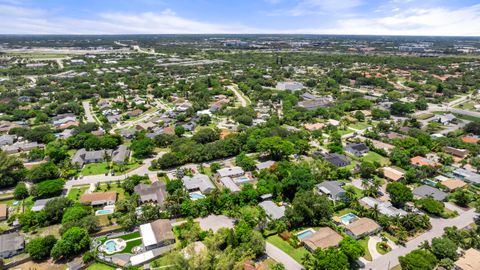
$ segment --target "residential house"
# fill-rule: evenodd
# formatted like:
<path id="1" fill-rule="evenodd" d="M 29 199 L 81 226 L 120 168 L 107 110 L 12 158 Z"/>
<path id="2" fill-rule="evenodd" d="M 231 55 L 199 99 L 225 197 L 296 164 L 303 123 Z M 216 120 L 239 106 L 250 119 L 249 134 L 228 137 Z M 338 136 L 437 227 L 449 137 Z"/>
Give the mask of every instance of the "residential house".
<path id="1" fill-rule="evenodd" d="M 476 249 L 472 248 L 471 248 L 467 250 L 462 254 L 462 255 L 454 264 L 454 269 L 457 270 L 476 270 L 480 269 L 480 251 Z"/>
<path id="2" fill-rule="evenodd" d="M 383 167 L 383 174 L 386 179 L 393 181 L 397 181 L 401 180 L 404 176 L 405 174 L 402 172 L 398 170 L 391 167 Z"/>
<path id="3" fill-rule="evenodd" d="M 128 159 L 130 155 L 130 151 L 126 145 L 120 145 L 117 149 L 112 152 L 112 162 L 119 164 L 123 164 L 128 161 Z"/>
<path id="4" fill-rule="evenodd" d="M 5 259 L 5 258 L 9 258 L 16 255 L 20 253 L 24 250 L 25 241 L 23 237 L 17 232 L 11 232 L 13 233 L 4 234 L 0 235 L 0 258 Z"/>
<path id="5" fill-rule="evenodd" d="M 306 123 L 305 125 L 304 123 L 304 128 L 309 131 L 313 131 L 323 129 L 325 126 L 325 124 L 321 123 L 313 123 L 315 124 Z"/>
<path id="6" fill-rule="evenodd" d="M 432 121 L 436 121 L 442 124 L 448 124 L 452 123 L 456 121 L 456 116 L 452 114 L 448 113 L 450 114 L 438 115 L 432 118 Z"/>
<path id="7" fill-rule="evenodd" d="M 382 202 L 374 198 L 370 197 L 364 197 L 359 200 L 360 204 L 367 208 L 373 208 L 376 206 L 381 214 L 391 217 L 396 216 L 404 216 L 408 213 L 407 212 L 401 209 L 396 208 L 389 202 Z"/>
<path id="8" fill-rule="evenodd" d="M 473 144 L 477 144 L 480 140 L 480 138 L 477 136 L 464 136 L 463 138 L 462 136 L 462 141 L 465 143 Z"/>
<path id="9" fill-rule="evenodd" d="M 126 128 L 128 129 L 123 129 L 119 132 L 121 136 L 125 138 L 126 139 L 133 139 L 137 131 L 135 128 Z"/>
<path id="10" fill-rule="evenodd" d="M 321 227 L 313 234 L 301 240 L 305 248 L 311 252 L 315 252 L 318 249 L 325 249 L 331 247 L 337 247 L 343 238 L 339 233 L 328 227 Z"/>
<path id="11" fill-rule="evenodd" d="M 333 165 L 337 167 L 344 167 L 350 165 L 351 161 L 344 155 L 336 153 L 324 153 L 322 155 L 324 159 Z"/>
<path id="12" fill-rule="evenodd" d="M 275 161 L 270 160 L 268 161 L 262 162 L 255 165 L 257 170 L 260 171 L 266 169 L 270 169 L 275 163 Z"/>
<path id="13" fill-rule="evenodd" d="M 100 150 L 88 151 L 84 148 L 82 148 L 77 151 L 72 158 L 71 162 L 75 165 L 82 167 L 86 164 L 90 163 L 94 163 L 103 162 L 106 160 L 107 156 L 112 156 L 112 150 Z"/>
<path id="14" fill-rule="evenodd" d="M 452 172 L 452 176 L 457 177 L 467 182 L 476 184 L 480 184 L 480 174 L 461 168 L 457 168 Z"/>
<path id="15" fill-rule="evenodd" d="M 263 201 L 258 205 L 264 209 L 268 217 L 273 220 L 279 219 L 285 216 L 285 206 L 278 206 L 277 204 L 270 200 L 265 200 L 267 201 Z"/>
<path id="16" fill-rule="evenodd" d="M 44 199 L 36 200 L 33 205 L 31 209 L 31 211 L 35 212 L 39 212 L 39 211 L 43 210 L 47 203 L 49 201 L 55 198 L 46 198 L 48 199 Z"/>
<path id="17" fill-rule="evenodd" d="M 380 225 L 378 224 L 373 220 L 368 218 L 362 217 L 352 222 L 345 226 L 346 232 L 347 234 L 351 236 L 355 239 L 359 239 L 365 236 L 371 235 L 376 233 L 377 232 L 381 229 Z"/>
<path id="18" fill-rule="evenodd" d="M 214 185 L 210 180 L 208 176 L 203 174 L 196 174 L 192 177 L 188 176 L 184 176 L 182 179 L 185 188 L 190 192 L 196 191 L 200 191 L 202 193 L 208 193 L 215 189 Z"/>
<path id="19" fill-rule="evenodd" d="M 317 184 L 316 187 L 319 192 L 329 197 L 331 200 L 336 201 L 342 198 L 345 194 L 346 193 L 342 186 L 345 184 L 337 181 L 324 181 L 324 182 Z"/>
<path id="20" fill-rule="evenodd" d="M 3 221 L 7 219 L 8 217 L 8 208 L 6 204 L 0 204 L 0 221 Z"/>
<path id="21" fill-rule="evenodd" d="M 228 189 L 232 192 L 239 192 L 241 190 L 237 184 L 235 183 L 231 177 L 223 177 L 219 179 L 219 182 L 222 183 L 223 186 Z"/>
<path id="22" fill-rule="evenodd" d="M 106 116 L 108 122 L 112 124 L 115 124 L 121 121 L 121 116 L 119 115 L 110 115 Z"/>
<path id="23" fill-rule="evenodd" d="M 78 125 L 77 117 L 73 114 L 69 113 L 65 114 L 58 115 L 52 118 L 52 123 L 55 127 L 60 128 L 58 127 L 64 126 L 69 123 L 75 123 Z"/>
<path id="24" fill-rule="evenodd" d="M 5 134 L 5 135 L 0 136 L 0 146 L 4 146 L 11 145 L 14 143 L 14 138 L 16 138 L 12 135 Z"/>
<path id="25" fill-rule="evenodd" d="M 111 192 L 98 192 L 83 194 L 80 198 L 80 202 L 83 204 L 89 204 L 93 206 L 95 206 L 114 205 L 117 199 L 117 193 L 113 191 L 109 191 Z"/>
<path id="26" fill-rule="evenodd" d="M 161 247 L 169 245 L 175 243 L 175 237 L 172 230 L 172 226 L 170 221 L 165 219 L 160 219 L 147 224 L 140 225 L 140 233 L 145 250 L 150 250 Z"/>
<path id="27" fill-rule="evenodd" d="M 33 149 L 42 148 L 46 145 L 35 142 L 23 141 L 21 142 L 17 142 L 11 145 L 7 145 L 0 148 L 8 154 L 13 154 L 23 152 L 27 152 L 33 150 Z"/>
<path id="28" fill-rule="evenodd" d="M 314 100 L 305 100 L 298 102 L 297 106 L 301 108 L 303 108 L 307 110 L 315 110 L 319 108 L 324 108 L 330 106 L 333 102 L 333 98 L 331 97 L 324 97 Z"/>
<path id="29" fill-rule="evenodd" d="M 347 144 L 345 148 L 346 151 L 358 157 L 361 157 L 369 152 L 369 150 L 368 146 L 363 143 L 354 143 L 350 144 Z"/>
<path id="30" fill-rule="evenodd" d="M 465 187 L 468 184 L 463 181 L 458 179 L 448 179 L 446 180 L 441 182 L 441 186 L 442 185 L 447 188 L 450 192 L 454 191 L 457 189 Z"/>
<path id="31" fill-rule="evenodd" d="M 159 181 L 157 181 L 149 185 L 141 183 L 134 187 L 134 192 L 138 194 L 139 196 L 139 201 L 142 203 L 153 202 L 159 205 L 163 205 L 164 202 L 167 196 L 166 186 L 164 182 Z"/>
<path id="32" fill-rule="evenodd" d="M 420 156 L 416 156 L 410 159 L 410 163 L 415 166 L 422 166 L 435 167 L 440 165 L 440 164 L 433 160 L 425 157 Z"/>
<path id="33" fill-rule="evenodd" d="M 452 147 L 446 146 L 447 147 L 443 147 L 442 150 L 447 153 L 452 155 L 463 159 L 464 158 L 468 156 L 469 152 L 467 149 L 460 149 Z"/>
<path id="34" fill-rule="evenodd" d="M 432 187 L 428 185 L 421 185 L 413 190 L 413 193 L 414 197 L 419 198 L 424 198 L 431 197 L 436 200 L 438 201 L 442 201 L 446 199 L 448 195 L 444 192 L 436 188 Z"/>
<path id="35" fill-rule="evenodd" d="M 305 86 L 301 83 L 292 81 L 288 81 L 286 82 L 278 82 L 276 86 L 277 91 L 278 90 L 297 91 L 302 90 L 304 87 Z"/>
<path id="36" fill-rule="evenodd" d="M 128 111 L 126 114 L 131 117 L 136 117 L 142 114 L 143 112 L 143 111 L 139 109 L 134 109 L 136 110 Z"/>
<path id="37" fill-rule="evenodd" d="M 224 168 L 217 170 L 216 177 L 219 179 L 224 177 L 228 177 L 233 178 L 243 176 L 245 173 L 245 171 L 240 167 L 237 166 L 235 167 Z"/>

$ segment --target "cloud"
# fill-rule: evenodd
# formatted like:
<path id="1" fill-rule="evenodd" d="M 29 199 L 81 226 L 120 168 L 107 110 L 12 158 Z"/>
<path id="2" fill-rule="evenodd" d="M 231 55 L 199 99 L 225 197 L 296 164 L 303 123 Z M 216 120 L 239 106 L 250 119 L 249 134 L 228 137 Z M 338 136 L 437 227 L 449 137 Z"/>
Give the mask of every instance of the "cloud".
<path id="1" fill-rule="evenodd" d="M 363 0 L 300 0 L 296 5 L 291 8 L 285 9 L 279 9 L 274 11 L 270 13 L 270 15 L 281 16 L 300 16 L 318 14 L 339 14 L 364 4 Z"/>
<path id="2" fill-rule="evenodd" d="M 98 14 L 96 19 L 80 19 L 68 17 L 62 17 L 42 9 L 26 8 L 8 5 L 0 5 L 0 16 L 3 18 L 0 22 L 0 33 L 5 34 L 187 34 L 210 33 L 258 33 L 258 29 L 248 27 L 235 23 L 226 25 L 204 22 L 185 18 L 178 16 L 175 12 L 170 9 L 166 9 L 158 13 L 152 12 L 145 12 L 136 14 L 116 12 L 111 12 Z"/>

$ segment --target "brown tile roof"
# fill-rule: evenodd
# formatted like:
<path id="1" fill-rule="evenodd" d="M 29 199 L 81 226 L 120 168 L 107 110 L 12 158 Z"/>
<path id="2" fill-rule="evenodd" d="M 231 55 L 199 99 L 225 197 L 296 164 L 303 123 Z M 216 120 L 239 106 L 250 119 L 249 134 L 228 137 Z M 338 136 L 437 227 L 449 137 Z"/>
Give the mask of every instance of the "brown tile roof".
<path id="1" fill-rule="evenodd" d="M 112 191 L 110 192 L 96 192 L 87 194 L 83 194 L 80 198 L 80 202 L 83 203 L 89 203 L 97 201 L 107 200 L 111 200 L 116 201 L 117 195 L 117 193 Z"/>
<path id="2" fill-rule="evenodd" d="M 325 124 L 321 123 L 316 123 L 312 124 L 308 123 L 304 125 L 305 129 L 310 130 L 308 131 L 312 131 L 324 128 L 325 126 Z"/>
<path id="3" fill-rule="evenodd" d="M 311 250 L 314 251 L 318 248 L 325 249 L 325 248 L 338 246 L 339 242 L 343 239 L 343 237 L 335 231 L 328 227 L 325 227 L 321 228 L 316 232 L 312 235 L 301 241 Z"/>
<path id="4" fill-rule="evenodd" d="M 440 183 L 444 186 L 447 187 L 450 191 L 455 190 L 455 189 L 464 187 L 467 184 L 463 181 L 458 179 L 450 179 L 442 182 Z"/>
<path id="5" fill-rule="evenodd" d="M 410 161 L 412 165 L 424 166 L 428 166 L 433 167 L 440 165 L 434 161 L 433 161 L 421 156 L 416 156 L 412 158 L 411 157 Z"/>
<path id="6" fill-rule="evenodd" d="M 357 236 L 361 236 L 367 233 L 373 232 L 379 229 L 380 227 L 374 220 L 367 218 L 359 218 L 359 219 L 347 225 L 346 227 L 353 235 Z"/>
<path id="7" fill-rule="evenodd" d="M 465 143 L 467 143 L 476 144 L 479 140 L 480 142 L 480 139 L 476 137 L 469 136 L 465 136 L 461 138 L 463 139 L 461 140 Z"/>
<path id="8" fill-rule="evenodd" d="M 463 158 L 467 156 L 469 153 L 469 151 L 465 149 L 460 149 L 452 147 L 450 147 L 446 146 L 448 147 L 443 147 L 443 151 L 447 153 L 451 154 L 455 156 Z"/>
<path id="9" fill-rule="evenodd" d="M 400 180 L 404 175 L 404 173 L 400 171 L 390 167 L 384 167 L 383 169 L 383 173 L 385 177 L 391 180 L 396 181 Z"/>
<path id="10" fill-rule="evenodd" d="M 465 252 L 463 256 L 458 259 L 455 263 L 456 269 L 463 270 L 476 270 L 480 269 L 480 251 L 476 250 L 476 249 L 471 248 L 466 251 Z"/>
<path id="11" fill-rule="evenodd" d="M 5 204 L 0 204 L 0 219 L 6 219 L 7 217 L 7 205 Z"/>
<path id="12" fill-rule="evenodd" d="M 166 219 L 160 219 L 150 223 L 153 232 L 157 241 L 157 242 L 166 241 L 170 240 L 175 239 L 172 229 L 172 226 L 170 221 Z"/>

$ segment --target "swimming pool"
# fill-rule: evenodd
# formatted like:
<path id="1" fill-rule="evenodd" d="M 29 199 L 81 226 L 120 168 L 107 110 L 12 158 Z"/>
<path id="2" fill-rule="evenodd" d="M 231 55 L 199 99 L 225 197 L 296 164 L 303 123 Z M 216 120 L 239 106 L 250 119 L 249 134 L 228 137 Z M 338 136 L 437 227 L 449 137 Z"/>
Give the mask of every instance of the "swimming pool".
<path id="1" fill-rule="evenodd" d="M 305 230 L 296 234 L 297 237 L 301 240 L 306 238 L 309 237 L 315 233 L 315 231 L 314 230 L 310 228 L 310 229 Z"/>
<path id="2" fill-rule="evenodd" d="M 192 200 L 196 200 L 205 198 L 205 195 L 204 195 L 199 192 L 193 192 L 188 195 L 190 195 L 190 199 Z"/>
<path id="3" fill-rule="evenodd" d="M 234 182 L 239 183 L 243 183 L 251 181 L 249 180 L 251 179 L 245 176 L 239 176 L 241 177 L 234 178 Z"/>
<path id="4" fill-rule="evenodd" d="M 104 243 L 105 247 L 105 249 L 108 253 L 112 253 L 116 251 L 117 250 L 117 246 L 116 241 L 112 240 L 109 240 Z"/>
<path id="5" fill-rule="evenodd" d="M 105 215 L 112 214 L 114 211 L 111 209 L 101 209 L 103 210 L 98 210 L 94 213 L 97 215 Z"/>
<path id="6" fill-rule="evenodd" d="M 341 222 L 345 225 L 347 225 L 351 223 L 357 219 L 358 218 L 355 214 L 351 213 L 349 213 L 340 217 Z"/>

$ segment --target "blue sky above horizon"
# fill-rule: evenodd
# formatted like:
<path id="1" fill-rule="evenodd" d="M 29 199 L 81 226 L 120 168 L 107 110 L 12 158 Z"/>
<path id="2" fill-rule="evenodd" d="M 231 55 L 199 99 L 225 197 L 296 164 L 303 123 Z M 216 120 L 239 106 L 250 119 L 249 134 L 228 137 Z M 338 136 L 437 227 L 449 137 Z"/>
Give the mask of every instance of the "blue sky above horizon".
<path id="1" fill-rule="evenodd" d="M 370 0 L 81 0 L 0 0 L 0 34 L 171 34 L 236 33 L 322 34 L 401 35 L 480 36 L 480 0 L 390 0 L 386 1 Z"/>

